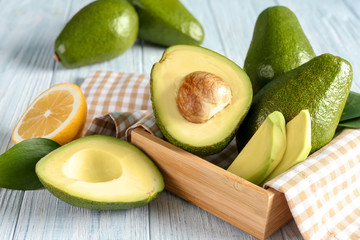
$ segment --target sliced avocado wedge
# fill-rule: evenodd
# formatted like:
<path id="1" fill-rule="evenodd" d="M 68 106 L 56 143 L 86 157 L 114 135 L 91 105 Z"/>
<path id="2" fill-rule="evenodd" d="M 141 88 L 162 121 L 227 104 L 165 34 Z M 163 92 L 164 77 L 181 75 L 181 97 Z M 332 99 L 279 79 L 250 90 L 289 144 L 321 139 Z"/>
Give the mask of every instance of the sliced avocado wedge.
<path id="1" fill-rule="evenodd" d="M 160 61 L 154 64 L 151 73 L 151 95 L 153 110 L 158 125 L 163 134 L 171 143 L 192 153 L 205 156 L 219 152 L 227 146 L 234 136 L 239 126 L 249 109 L 252 99 L 252 90 L 250 81 L 246 73 L 235 63 L 223 56 L 208 49 L 197 46 L 185 45 L 174 45 L 165 51 Z M 211 98 L 216 95 L 215 99 Z"/>
<path id="2" fill-rule="evenodd" d="M 42 188 L 43 186 L 39 180 L 35 172 L 35 166 L 38 161 L 52 151 L 61 146 L 54 141 L 44 138 L 31 138 L 23 141 L 17 144 L 8 150 L 0 156 L 0 187 L 4 188 L 20 190 L 32 190 Z"/>
<path id="3" fill-rule="evenodd" d="M 282 158 L 286 148 L 286 139 L 285 120 L 283 115 L 279 112 L 275 111 L 268 116 L 247 144 L 232 163 L 227 170 L 255 184 L 260 184 L 274 169 L 279 163 Z"/>
<path id="4" fill-rule="evenodd" d="M 142 206 L 155 199 L 164 188 L 164 182 L 161 174 L 155 165 L 143 152 L 133 145 L 127 142 L 112 137 L 96 135 L 81 138 L 61 147 L 40 160 L 36 166 L 36 173 L 43 184 L 52 194 L 71 205 L 85 208 L 102 210 L 121 209 L 133 208 Z"/>
<path id="5" fill-rule="evenodd" d="M 293 166 L 305 160 L 309 154 L 311 149 L 311 120 L 310 115 L 308 110 L 302 110 L 297 116 L 287 123 L 286 127 L 287 145 L 286 150 L 283 157 L 280 162 L 267 178 L 264 182 L 268 181 L 275 177 L 284 172 Z"/>

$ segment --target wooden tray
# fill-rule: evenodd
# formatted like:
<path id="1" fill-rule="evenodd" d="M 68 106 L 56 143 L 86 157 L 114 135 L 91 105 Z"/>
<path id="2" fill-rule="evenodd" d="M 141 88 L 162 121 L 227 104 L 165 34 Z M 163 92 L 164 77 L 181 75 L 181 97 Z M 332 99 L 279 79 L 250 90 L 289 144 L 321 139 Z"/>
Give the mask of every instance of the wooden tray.
<path id="1" fill-rule="evenodd" d="M 211 163 L 150 134 L 141 128 L 137 128 L 131 132 L 131 142 L 140 148 L 153 159 L 163 174 L 167 190 L 188 201 L 259 239 L 265 239 L 271 235 L 292 218 L 288 205 L 283 194 L 273 189 L 264 189 L 245 180 Z"/>

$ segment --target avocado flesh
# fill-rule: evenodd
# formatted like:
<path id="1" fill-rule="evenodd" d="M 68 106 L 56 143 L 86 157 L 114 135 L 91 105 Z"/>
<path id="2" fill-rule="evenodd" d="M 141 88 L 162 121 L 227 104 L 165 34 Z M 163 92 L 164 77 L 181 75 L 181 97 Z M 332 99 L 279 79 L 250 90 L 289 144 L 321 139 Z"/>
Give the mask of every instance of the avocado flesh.
<path id="1" fill-rule="evenodd" d="M 279 163 L 282 158 L 286 148 L 286 139 L 285 120 L 281 112 L 275 111 L 268 116 L 250 140 L 232 163 L 227 170 L 255 184 L 260 184 L 273 170 Z"/>
<path id="2" fill-rule="evenodd" d="M 268 181 L 286 171 L 295 165 L 305 160 L 309 154 L 311 149 L 311 120 L 310 115 L 308 110 L 303 110 L 293 119 L 287 123 L 286 128 L 286 136 L 287 141 L 286 146 L 287 146 L 283 157 L 280 162 L 267 178 L 264 182 Z"/>
<path id="3" fill-rule="evenodd" d="M 127 142 L 112 137 L 95 135 L 82 138 L 63 146 L 40 160 L 36 166 L 36 172 L 40 180 L 47 189 L 57 197 L 66 202 L 75 206 L 99 210 L 124 209 L 143 206 L 155 198 L 164 189 L 164 184 L 162 176 L 157 168 L 154 164 L 143 152 L 133 145 Z"/>
<path id="4" fill-rule="evenodd" d="M 282 75 L 273 80 L 258 92 L 254 98 L 252 106 L 237 135 L 237 142 L 239 150 L 241 149 L 256 131 L 268 114 L 274 111 L 281 111 L 288 122 L 295 117 L 301 110 L 308 109 L 311 117 L 311 143 L 312 147 L 311 152 L 314 152 L 326 144 L 333 138 L 349 93 L 353 76 L 352 68 L 349 62 L 339 57 L 334 56 L 330 54 L 323 54 L 313 59 L 297 68 Z"/>
<path id="5" fill-rule="evenodd" d="M 154 64 L 151 73 L 151 95 L 154 114 L 156 118 L 157 124 L 165 137 L 172 143 L 177 146 L 195 154 L 202 155 L 209 155 L 219 152 L 228 145 L 234 136 L 239 126 L 249 109 L 252 99 L 252 92 L 250 80 L 244 71 L 234 63 L 225 57 L 210 50 L 201 47 L 188 45 L 175 45 L 167 49 L 159 62 Z M 176 104 L 176 100 L 177 92 L 185 76 L 190 73 L 197 71 L 203 71 L 212 73 L 222 78 L 230 87 L 232 93 L 232 97 L 229 105 L 219 112 L 206 122 L 202 123 L 193 123 L 186 120 L 180 113 Z"/>
<path id="6" fill-rule="evenodd" d="M 35 172 L 35 166 L 38 161 L 52 151 L 61 146 L 53 140 L 42 138 L 31 138 L 23 141 L 17 144 L 5 152 L 0 156 L 0 187 L 4 188 L 20 190 L 32 190 L 42 188 L 43 186 L 39 180 Z"/>
<path id="7" fill-rule="evenodd" d="M 199 45 L 203 42 L 204 36 L 204 31 L 202 26 L 198 21 L 183 5 L 180 1 L 176 0 L 129 0 L 134 5 L 139 16 L 140 23 L 139 32 L 139 38 L 153 43 L 165 46 L 169 46 L 177 44 L 190 44 Z"/>
<path id="8" fill-rule="evenodd" d="M 295 14 L 289 8 L 282 6 L 274 6 L 266 9 L 259 15 L 254 29 L 253 36 L 244 64 L 244 69 L 250 77 L 252 83 L 254 95 L 267 83 L 276 77 L 299 66 L 308 61 L 316 56 L 309 41 L 304 33 L 302 28 Z"/>
<path id="9" fill-rule="evenodd" d="M 83 8 L 70 19 L 55 41 L 55 52 L 56 56 L 64 67 L 69 68 L 73 68 L 105 61 L 117 57 L 123 53 L 133 45 L 137 37 L 139 25 L 138 16 L 133 6 L 125 0 L 99 0 L 91 3 Z"/>

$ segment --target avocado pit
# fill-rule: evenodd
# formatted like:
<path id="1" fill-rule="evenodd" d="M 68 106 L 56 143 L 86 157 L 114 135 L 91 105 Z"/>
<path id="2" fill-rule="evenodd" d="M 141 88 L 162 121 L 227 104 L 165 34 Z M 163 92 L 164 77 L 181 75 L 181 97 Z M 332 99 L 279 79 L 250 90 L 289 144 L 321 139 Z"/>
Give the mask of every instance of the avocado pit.
<path id="1" fill-rule="evenodd" d="M 212 73 L 201 71 L 195 71 L 185 76 L 185 77 L 178 91 L 176 101 L 178 109 L 182 116 L 188 121 L 194 123 L 204 123 L 226 107 L 230 103 L 232 95 L 230 87 L 222 78 Z"/>

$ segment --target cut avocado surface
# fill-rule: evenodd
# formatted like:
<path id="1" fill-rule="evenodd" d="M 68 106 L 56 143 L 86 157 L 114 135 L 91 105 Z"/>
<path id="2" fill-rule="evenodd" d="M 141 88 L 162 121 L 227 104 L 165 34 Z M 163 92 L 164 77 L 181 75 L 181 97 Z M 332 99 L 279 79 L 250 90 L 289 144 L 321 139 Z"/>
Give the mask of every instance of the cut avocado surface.
<path id="1" fill-rule="evenodd" d="M 225 57 L 208 49 L 196 46 L 186 45 L 175 45 L 167 49 L 159 62 L 154 64 L 151 73 L 151 95 L 153 108 L 157 123 L 160 129 L 164 135 L 171 143 L 188 151 L 200 155 L 210 155 L 221 151 L 230 142 L 239 126 L 249 109 L 252 99 L 252 90 L 250 81 L 246 73 L 237 65 Z M 229 103 L 209 119 L 201 123 L 197 123 L 191 122 L 184 118 L 177 105 L 177 98 L 178 92 L 185 80 L 187 76 L 192 76 L 192 72 L 199 76 L 204 73 L 210 73 L 203 76 L 210 76 L 208 81 L 203 81 L 204 85 L 195 87 L 202 93 L 207 91 L 207 85 L 212 86 L 211 82 L 214 79 L 221 79 L 219 86 L 229 86 L 232 95 Z M 196 83 L 201 84 L 202 80 Z"/>
<path id="2" fill-rule="evenodd" d="M 4 188 L 20 190 L 31 190 L 38 189 L 43 187 L 37 176 L 35 172 L 35 166 L 38 161 L 52 151 L 61 146 L 54 141 L 44 138 L 32 138 L 23 141 L 17 144 L 5 152 L 0 156 L 0 187 Z"/>
<path id="3" fill-rule="evenodd" d="M 311 149 L 311 120 L 310 115 L 308 110 L 302 110 L 297 116 L 287 123 L 286 128 L 286 136 L 287 141 L 286 148 L 284 155 L 280 162 L 267 178 L 264 182 L 268 181 L 275 177 L 284 172 L 293 166 L 305 160 L 309 154 Z"/>
<path id="4" fill-rule="evenodd" d="M 143 206 L 155 198 L 164 188 L 164 182 L 161 174 L 155 165 L 143 152 L 133 145 L 127 142 L 112 137 L 95 135 L 78 139 L 68 144 L 63 146 L 40 160 L 36 166 L 36 172 L 40 180 L 48 190 L 63 201 L 75 206 L 100 210 L 125 209 Z"/>
<path id="5" fill-rule="evenodd" d="M 281 112 L 275 111 L 268 116 L 247 144 L 232 163 L 227 170 L 255 184 L 260 184 L 273 170 L 278 164 L 282 158 L 286 148 L 286 139 L 285 120 Z"/>

